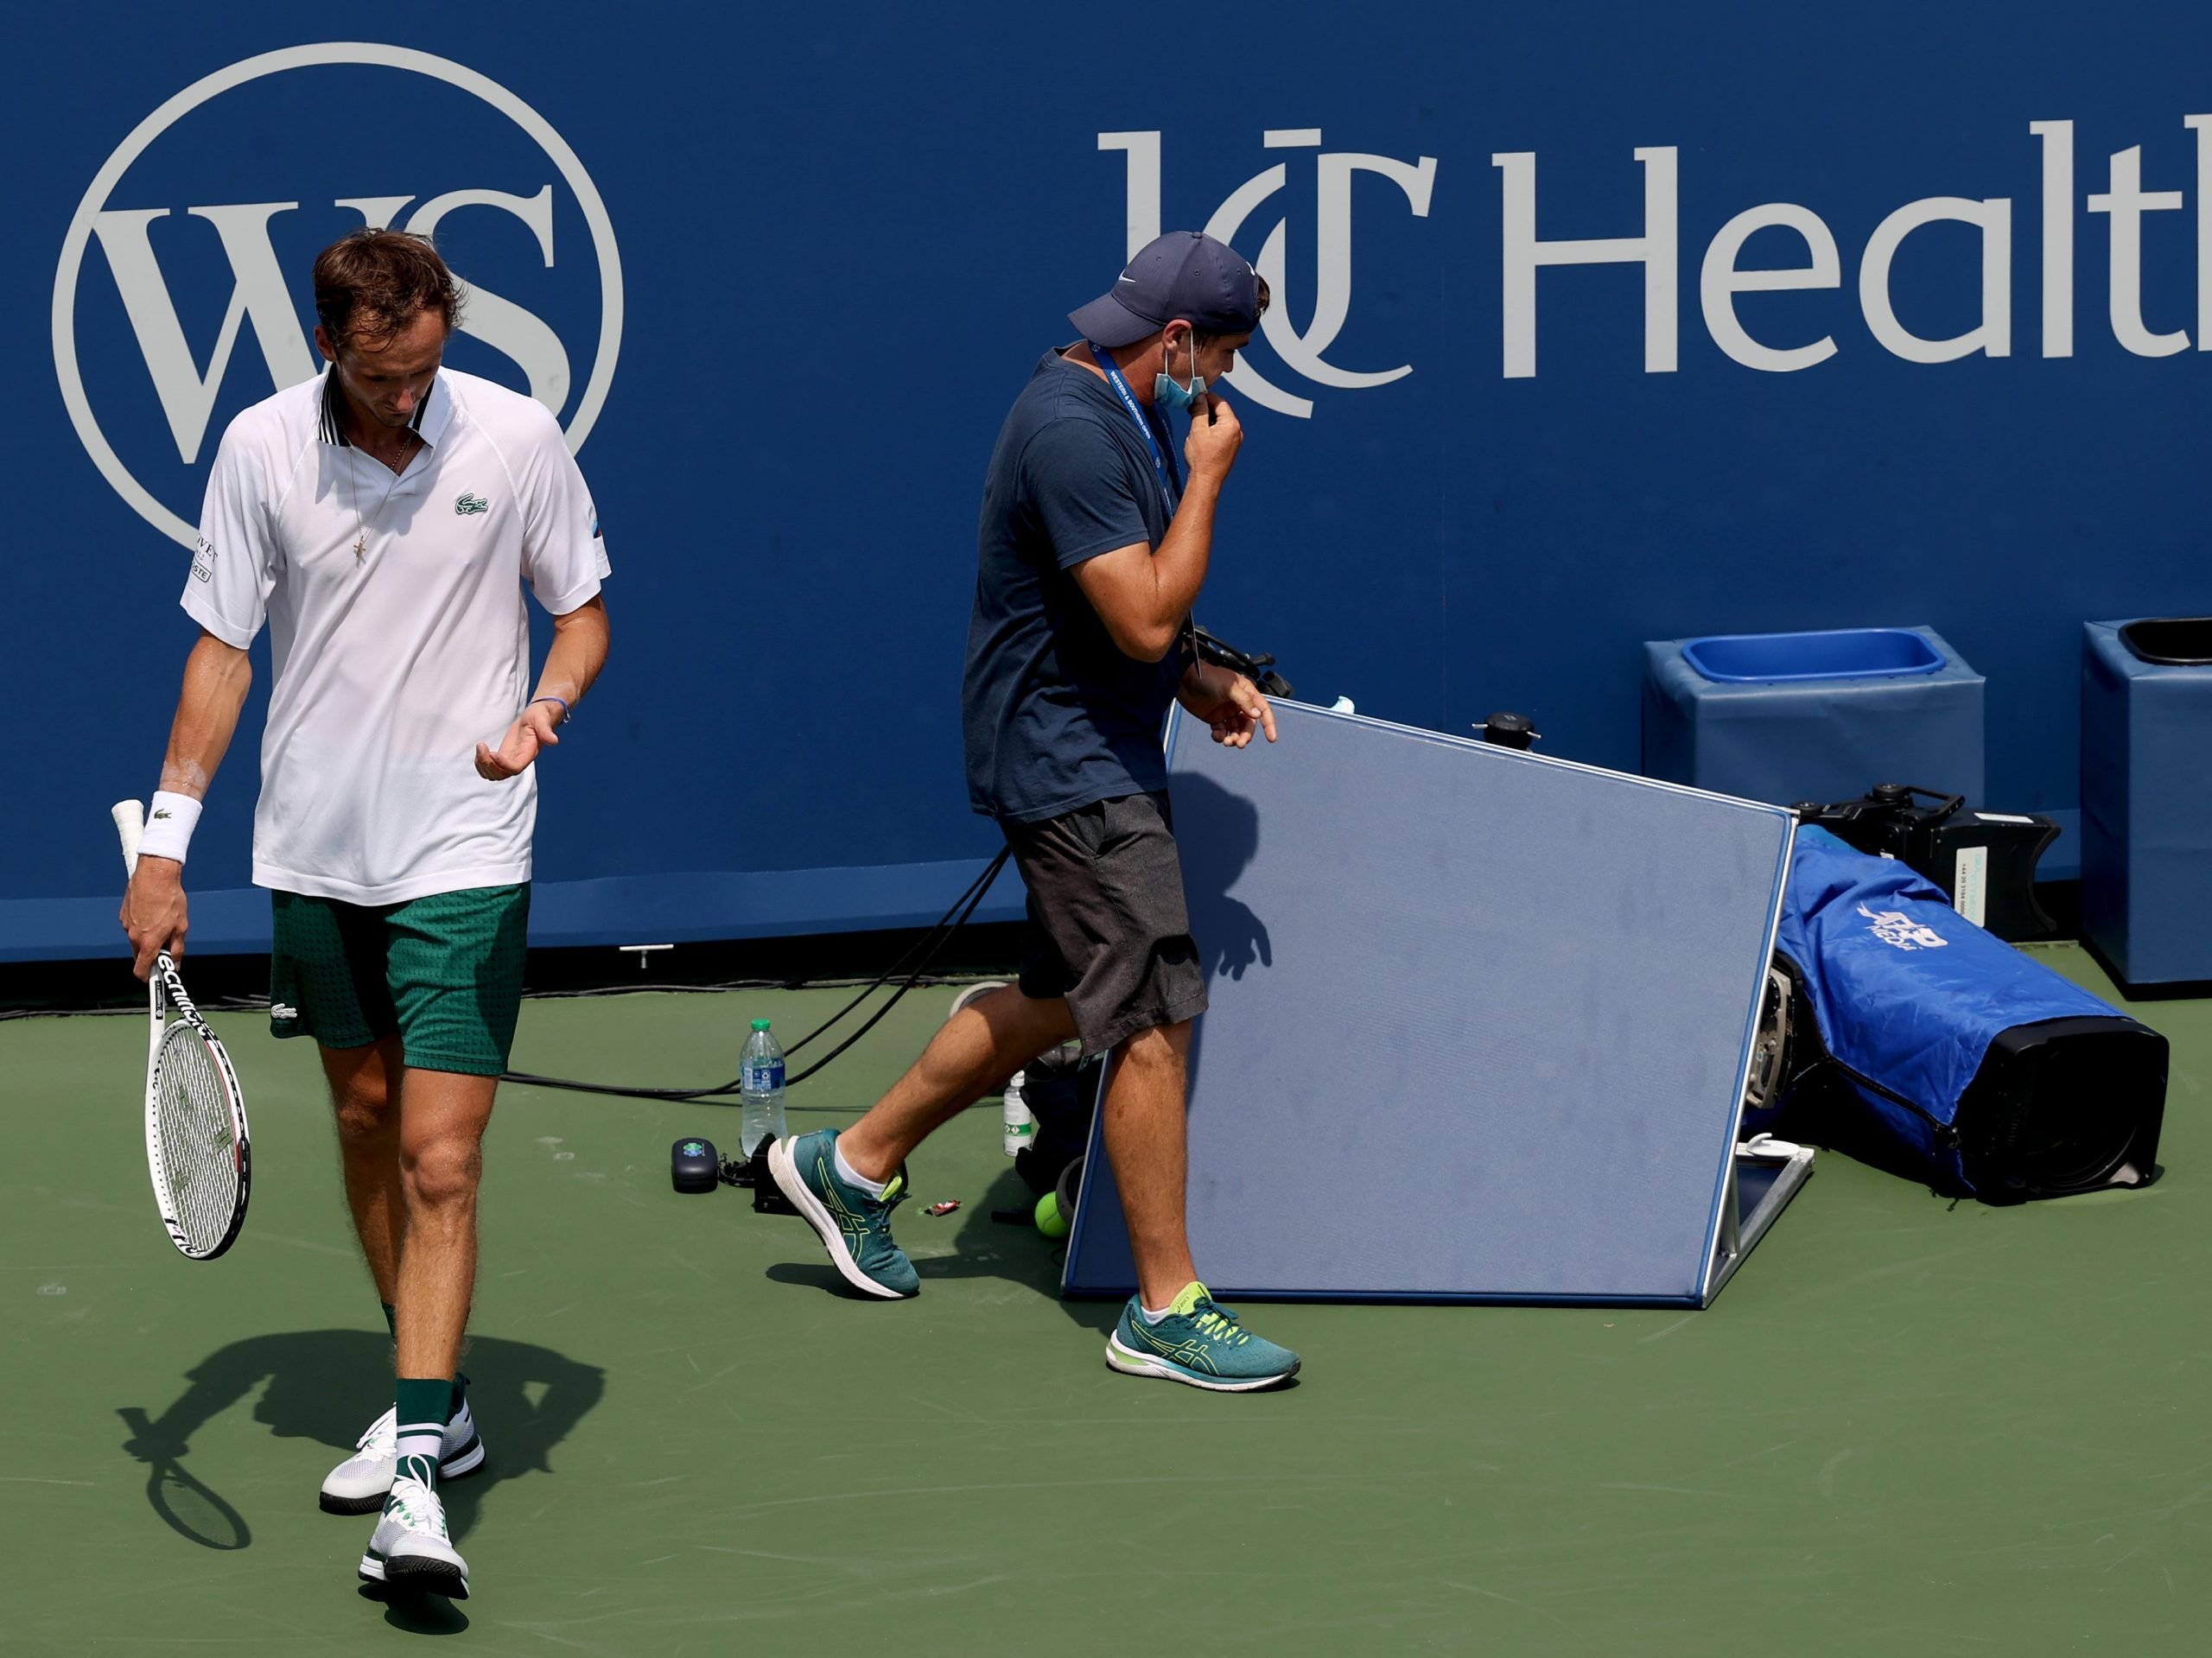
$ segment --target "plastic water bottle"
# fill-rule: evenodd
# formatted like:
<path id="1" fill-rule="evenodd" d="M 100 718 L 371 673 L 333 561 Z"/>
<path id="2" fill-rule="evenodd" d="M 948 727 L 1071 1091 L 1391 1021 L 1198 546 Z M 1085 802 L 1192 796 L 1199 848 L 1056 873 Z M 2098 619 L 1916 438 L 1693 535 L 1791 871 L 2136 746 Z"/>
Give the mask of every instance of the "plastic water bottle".
<path id="1" fill-rule="evenodd" d="M 764 1140 L 772 1136 L 780 1140 L 786 1137 L 784 1097 L 785 1067 L 783 1051 L 771 1033 L 769 1020 L 757 1019 L 751 1021 L 751 1034 L 744 1046 L 741 1064 L 741 1156 L 749 1161 Z"/>
<path id="2" fill-rule="evenodd" d="M 1013 1158 L 1033 1143 L 1039 1125 L 1024 1096 L 1025 1072 L 1018 1071 L 1006 1083 L 1003 1097 L 1003 1148 L 1007 1157 Z"/>

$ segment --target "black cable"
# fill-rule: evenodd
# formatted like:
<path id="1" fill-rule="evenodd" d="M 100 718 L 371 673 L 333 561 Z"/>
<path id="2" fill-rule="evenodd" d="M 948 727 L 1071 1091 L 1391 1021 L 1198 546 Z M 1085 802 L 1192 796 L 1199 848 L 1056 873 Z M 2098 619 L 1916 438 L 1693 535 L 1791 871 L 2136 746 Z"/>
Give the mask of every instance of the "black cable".
<path id="1" fill-rule="evenodd" d="M 597 999 L 639 994 L 720 994 L 739 990 L 846 990 L 867 983 L 878 988 L 883 980 L 868 981 L 849 974 L 818 979 L 798 977 L 733 979 L 694 982 L 663 982 L 647 980 L 614 981 L 556 989 L 524 989 L 529 1001 Z M 59 1004 L 0 1007 L 0 1022 L 38 1019 L 143 1017 L 147 1008 L 141 994 L 94 1004 Z M 267 1013 L 270 999 L 264 994 L 194 997 L 202 1013 Z M 924 971 L 921 985 L 966 983 L 973 974 L 934 974 Z"/>
<path id="2" fill-rule="evenodd" d="M 950 937 L 965 924 L 1009 856 L 1008 849 L 1004 848 L 938 921 L 909 951 L 835 1014 L 785 1051 L 787 1059 L 842 1020 L 869 995 L 902 971 L 919 951 L 929 951 L 916 969 L 917 979 Z M 944 938 L 931 943 L 940 931 L 944 931 Z M 912 987 L 912 981 L 899 993 Z"/>
<path id="3" fill-rule="evenodd" d="M 913 975 L 857 1030 L 822 1058 L 786 1079 L 786 1086 L 792 1086 L 815 1075 L 854 1045 L 890 1012 L 910 989 L 914 988 L 936 951 L 934 948 Z M 967 922 L 988 890 L 988 880 L 995 877 L 1007 854 L 1003 849 L 986 873 L 983 883 L 972 890 L 972 896 L 964 895 L 965 907 L 950 927 L 938 949 Z M 804 1045 L 859 1004 L 857 999 L 828 1022 L 794 1046 Z"/>
<path id="4" fill-rule="evenodd" d="M 922 957 L 902 985 L 859 1029 L 820 1060 L 786 1079 L 786 1088 L 813 1076 L 847 1051 L 879 1022 L 905 994 L 925 980 L 930 962 L 972 915 L 1007 860 L 1009 850 L 1003 848 L 914 946 L 829 1019 L 785 1050 L 787 1057 L 837 1025 L 874 993 L 885 986 L 919 954 Z M 715 1088 L 659 1089 L 595 1083 L 512 1070 L 502 1073 L 500 1081 L 569 1091 L 677 1102 L 700 1102 L 740 1093 L 742 1077 Z"/>

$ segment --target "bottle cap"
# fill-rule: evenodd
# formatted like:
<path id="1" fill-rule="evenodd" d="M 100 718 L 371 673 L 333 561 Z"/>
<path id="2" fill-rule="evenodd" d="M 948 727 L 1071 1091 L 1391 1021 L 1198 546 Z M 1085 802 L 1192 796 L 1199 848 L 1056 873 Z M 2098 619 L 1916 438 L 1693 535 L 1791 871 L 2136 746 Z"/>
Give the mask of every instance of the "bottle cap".
<path id="1" fill-rule="evenodd" d="M 765 1032 L 770 1029 L 771 1021 L 766 1019 L 755 1019 L 751 1021 L 751 1029 L 756 1032 Z"/>

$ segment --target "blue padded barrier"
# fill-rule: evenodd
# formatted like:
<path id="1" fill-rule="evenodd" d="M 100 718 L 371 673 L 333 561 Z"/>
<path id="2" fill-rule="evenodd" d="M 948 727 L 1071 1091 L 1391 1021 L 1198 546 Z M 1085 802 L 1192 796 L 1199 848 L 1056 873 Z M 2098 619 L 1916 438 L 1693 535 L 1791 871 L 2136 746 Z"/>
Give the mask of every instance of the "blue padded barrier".
<path id="1" fill-rule="evenodd" d="M 985 866 L 982 859 L 857 867 L 747 872 L 710 871 L 537 882 L 533 890 L 528 943 L 534 948 L 729 940 L 925 927 L 937 921 Z M 115 896 L 0 900 L 0 962 L 130 957 L 116 918 L 122 876 L 118 862 Z M 264 954 L 271 948 L 271 908 L 267 892 L 248 887 L 190 892 L 192 949 L 197 956 Z M 1009 862 L 971 918 L 982 924 L 1020 920 L 1025 912 L 1026 893 L 1017 872 Z"/>

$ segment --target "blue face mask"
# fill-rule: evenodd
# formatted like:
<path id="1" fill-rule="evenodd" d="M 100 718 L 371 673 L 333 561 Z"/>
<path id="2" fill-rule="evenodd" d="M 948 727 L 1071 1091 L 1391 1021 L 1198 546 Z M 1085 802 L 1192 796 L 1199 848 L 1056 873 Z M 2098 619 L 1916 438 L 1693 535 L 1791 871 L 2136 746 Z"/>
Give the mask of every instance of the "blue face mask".
<path id="1" fill-rule="evenodd" d="M 1166 372 L 1166 349 L 1163 345 L 1163 370 L 1155 377 L 1154 400 L 1157 406 L 1189 411 L 1205 407 L 1206 380 L 1196 372 L 1195 337 L 1192 340 L 1192 378 L 1187 385 L 1179 383 Z"/>

